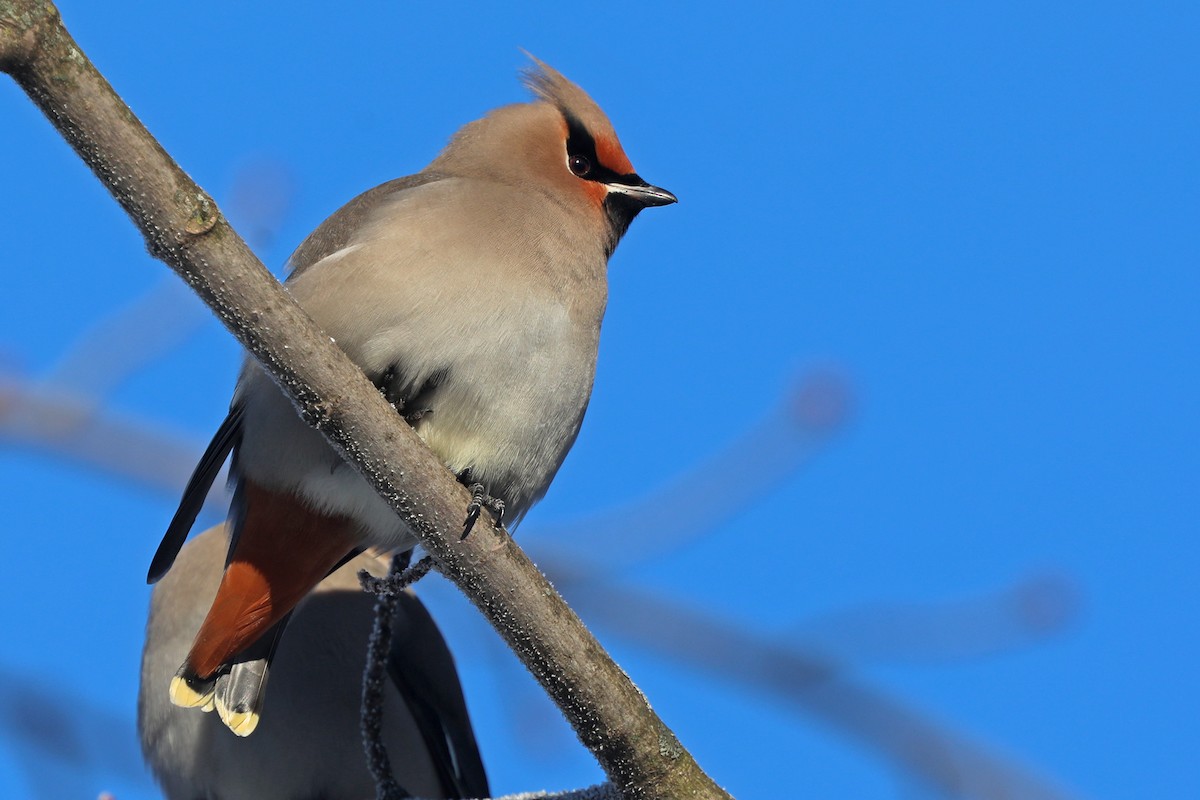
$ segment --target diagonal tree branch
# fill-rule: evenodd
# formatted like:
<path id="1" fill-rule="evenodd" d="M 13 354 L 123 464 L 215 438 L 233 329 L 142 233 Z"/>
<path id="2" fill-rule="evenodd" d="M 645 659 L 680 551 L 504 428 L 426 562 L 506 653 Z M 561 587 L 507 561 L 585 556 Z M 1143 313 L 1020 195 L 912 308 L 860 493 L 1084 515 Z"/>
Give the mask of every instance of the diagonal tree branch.
<path id="1" fill-rule="evenodd" d="M 625 798 L 719 798 L 728 797 L 698 766 L 640 693 L 508 535 L 483 519 L 465 540 L 458 535 L 469 495 L 360 372 L 285 292 L 223 218 L 211 199 L 183 173 L 101 76 L 62 25 L 56 8 L 44 0 L 0 0 L 0 68 L 11 74 L 115 197 L 145 236 L 149 251 L 184 278 L 292 399 L 302 416 L 328 439 L 409 524 L 443 572 L 472 599 L 557 704 Z"/>

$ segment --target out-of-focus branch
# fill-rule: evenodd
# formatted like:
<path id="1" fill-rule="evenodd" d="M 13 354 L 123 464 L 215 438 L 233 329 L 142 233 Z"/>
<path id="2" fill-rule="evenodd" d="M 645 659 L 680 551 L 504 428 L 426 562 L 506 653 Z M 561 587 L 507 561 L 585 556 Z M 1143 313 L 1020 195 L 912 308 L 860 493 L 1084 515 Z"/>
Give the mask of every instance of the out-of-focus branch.
<path id="1" fill-rule="evenodd" d="M 620 570 L 695 541 L 699 535 L 713 530 L 773 489 L 817 453 L 844 424 L 852 407 L 852 390 L 840 372 L 825 368 L 803 373 L 795 389 L 785 394 L 780 403 L 724 448 L 640 500 L 587 517 L 521 532 L 537 540 L 540 551 L 564 555 L 574 554 L 587 560 L 590 575 Z"/>
<path id="2" fill-rule="evenodd" d="M 801 709 L 877 751 L 949 797 L 977 800 L 1066 800 L 1074 795 L 1009 763 L 904 704 L 854 678 L 841 665 L 747 631 L 743 625 L 721 624 L 708 616 L 655 595 L 634 590 L 570 593 L 568 576 L 555 569 L 556 578 L 588 620 L 637 645 L 650 648 L 685 665 L 746 686 Z M 645 608 L 655 608 L 655 615 L 645 614 Z"/>
<path id="3" fill-rule="evenodd" d="M 29 797 L 39 800 L 55 800 L 66 797 L 83 797 L 97 785 L 115 781 L 131 786 L 150 785 L 137 745 L 133 720 L 96 705 L 67 686 L 52 684 L 44 678 L 0 662 L 0 750 L 16 754 L 15 762 L 29 783 Z"/>
<path id="4" fill-rule="evenodd" d="M 218 212 L 214 203 L 171 159 L 109 86 L 61 24 L 57 10 L 46 0 L 3 0 L 0 4 L 0 67 L 11 75 L 106 186 L 142 231 L 150 251 L 183 277 L 274 378 L 308 422 L 318 429 L 392 506 L 418 536 L 441 570 L 473 600 L 555 701 L 625 798 L 728 798 L 700 768 L 625 675 L 510 538 L 485 519 L 465 539 L 458 534 L 468 494 L 363 375 L 278 284 Z"/>
<path id="5" fill-rule="evenodd" d="M 165 358 L 206 322 L 208 317 L 187 290 L 172 279 L 162 281 L 127 306 L 105 317 L 76 339 L 75 343 L 39 381 L 40 385 L 65 391 L 74 387 L 87 386 L 91 397 L 100 400 L 122 382 L 154 361 Z"/>
<path id="6" fill-rule="evenodd" d="M 997 591 L 956 601 L 919 604 L 879 603 L 841 610 L 807 620 L 785 638 L 798 651 L 823 654 L 841 663 L 863 664 L 885 662 L 929 663 L 976 658 L 1012 651 L 1056 634 L 1077 618 L 1079 599 L 1077 589 L 1067 577 L 1050 573 L 1033 575 Z"/>
<path id="7" fill-rule="evenodd" d="M 260 156 L 249 160 L 236 170 L 225 207 L 227 214 L 246 235 L 248 242 L 260 252 L 274 243 L 291 209 L 295 193 L 295 185 L 291 172 L 285 164 L 277 159 Z"/>
<path id="8" fill-rule="evenodd" d="M 53 386 L 45 386 L 0 375 L 0 438 L 24 447 L 53 453 L 135 481 L 139 484 L 169 494 L 177 495 L 188 478 L 202 448 L 180 435 L 100 408 L 98 399 Z"/>

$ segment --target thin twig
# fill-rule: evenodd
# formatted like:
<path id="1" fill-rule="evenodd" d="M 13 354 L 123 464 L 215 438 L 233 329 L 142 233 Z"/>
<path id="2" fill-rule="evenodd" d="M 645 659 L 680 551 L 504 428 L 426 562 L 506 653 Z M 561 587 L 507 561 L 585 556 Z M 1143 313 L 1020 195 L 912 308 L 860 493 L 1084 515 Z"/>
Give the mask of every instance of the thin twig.
<path id="1" fill-rule="evenodd" d="M 383 700 L 388 658 L 392 637 L 392 623 L 400 593 L 430 571 L 433 562 L 427 555 L 409 570 L 408 565 L 411 558 L 411 550 L 394 556 L 387 577 L 377 578 L 364 569 L 357 574 L 363 589 L 376 595 L 371 636 L 369 641 L 362 684 L 361 724 L 364 748 L 369 769 L 376 784 L 377 800 L 400 800 L 412 796 L 396 782 L 382 736 Z"/>

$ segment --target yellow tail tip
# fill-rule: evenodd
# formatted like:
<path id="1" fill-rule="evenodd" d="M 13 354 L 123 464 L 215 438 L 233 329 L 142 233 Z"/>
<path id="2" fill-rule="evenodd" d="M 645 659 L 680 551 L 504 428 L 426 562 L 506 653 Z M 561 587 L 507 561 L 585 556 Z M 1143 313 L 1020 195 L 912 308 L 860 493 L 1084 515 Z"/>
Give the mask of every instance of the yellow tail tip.
<path id="1" fill-rule="evenodd" d="M 232 711 L 225 706 L 220 697 L 217 697 L 215 705 L 220 718 L 229 729 L 236 735 L 240 737 L 246 737 L 252 734 L 259 724 L 260 715 L 254 711 Z"/>
<path id="2" fill-rule="evenodd" d="M 214 692 L 210 684 L 205 691 L 198 691 L 181 675 L 177 675 L 172 678 L 169 689 L 169 696 L 172 704 L 185 708 L 200 708 L 206 711 L 211 711 L 214 706 Z"/>

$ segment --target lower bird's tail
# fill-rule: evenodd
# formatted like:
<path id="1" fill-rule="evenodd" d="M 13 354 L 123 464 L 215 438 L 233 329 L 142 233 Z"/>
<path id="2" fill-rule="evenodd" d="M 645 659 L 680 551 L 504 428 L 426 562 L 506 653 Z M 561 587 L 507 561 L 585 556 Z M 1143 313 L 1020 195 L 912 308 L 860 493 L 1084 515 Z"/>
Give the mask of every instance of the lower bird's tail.
<path id="1" fill-rule="evenodd" d="M 263 636 L 286 617 L 305 596 L 358 545 L 357 525 L 349 518 L 318 513 L 293 494 L 269 491 L 243 479 L 239 490 L 241 505 L 234 527 L 230 556 L 218 592 L 189 654 L 170 686 L 171 701 L 178 706 L 217 709 L 233 732 L 248 736 L 258 721 L 257 699 L 266 676 L 254 670 L 268 661 L 255 652 L 235 666 L 234 659 L 260 640 L 271 648 L 278 629 L 269 641 Z"/>

